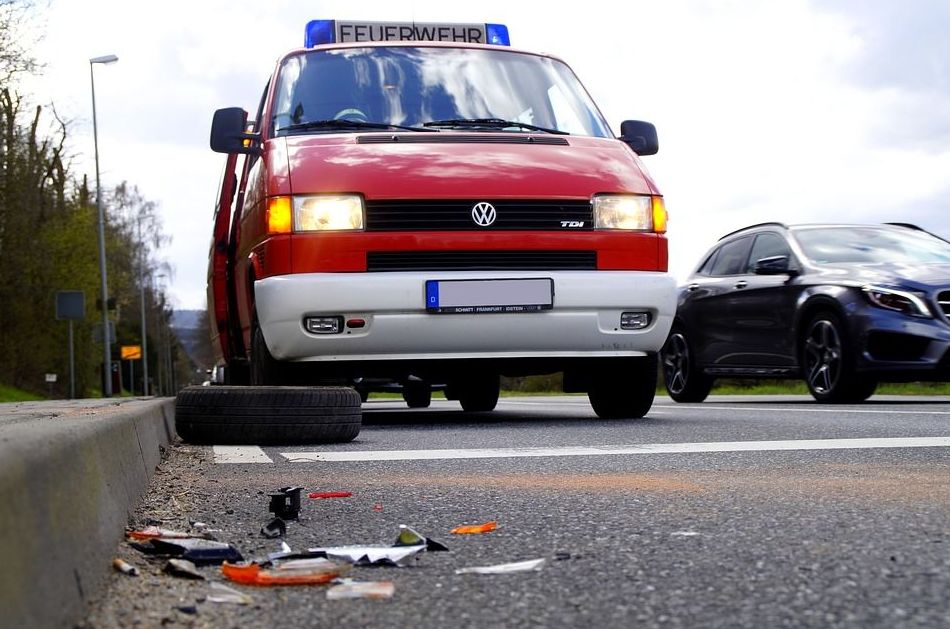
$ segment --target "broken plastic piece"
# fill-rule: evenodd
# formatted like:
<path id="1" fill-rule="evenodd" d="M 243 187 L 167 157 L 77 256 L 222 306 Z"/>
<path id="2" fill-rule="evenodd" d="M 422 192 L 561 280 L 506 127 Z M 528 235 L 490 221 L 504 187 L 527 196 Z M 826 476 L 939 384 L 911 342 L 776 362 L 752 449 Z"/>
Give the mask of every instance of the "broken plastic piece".
<path id="1" fill-rule="evenodd" d="M 359 598 L 382 599 L 392 598 L 394 591 L 394 585 L 392 581 L 372 582 L 362 582 L 351 581 L 331 586 L 327 591 L 327 599 L 332 600 Z"/>
<path id="2" fill-rule="evenodd" d="M 198 565 L 219 564 L 225 561 L 242 561 L 243 558 L 238 550 L 229 544 L 210 540 L 194 538 L 186 539 L 152 539 L 144 543 L 130 543 L 132 547 L 145 554 L 178 557 L 191 561 Z"/>
<path id="3" fill-rule="evenodd" d="M 213 603 L 230 603 L 242 605 L 250 605 L 253 601 L 252 597 L 219 582 L 211 582 L 210 586 L 210 590 L 206 600 Z"/>
<path id="4" fill-rule="evenodd" d="M 447 547 L 439 542 L 423 536 L 419 533 L 410 527 L 405 525 L 400 525 L 400 532 L 394 544 L 395 547 L 424 545 L 427 551 L 449 551 Z"/>
<path id="5" fill-rule="evenodd" d="M 424 550 L 426 546 L 419 545 L 415 546 L 390 547 L 382 546 L 347 546 L 309 549 L 309 553 L 322 554 L 329 558 L 344 560 L 358 566 L 402 566 L 414 555 Z"/>
<path id="6" fill-rule="evenodd" d="M 312 499 L 318 499 L 341 498 L 351 497 L 353 494 L 350 492 L 340 491 L 342 492 L 313 492 L 308 494 L 308 497 Z"/>
<path id="7" fill-rule="evenodd" d="M 270 495 L 270 499 L 269 510 L 278 518 L 285 520 L 298 520 L 301 505 L 300 498 L 302 487 L 285 487 L 277 490 L 277 492 Z"/>
<path id="8" fill-rule="evenodd" d="M 280 517 L 276 517 L 261 527 L 261 534 L 265 537 L 272 539 L 286 536 L 286 524 Z"/>
<path id="9" fill-rule="evenodd" d="M 174 608 L 181 612 L 190 615 L 197 615 L 198 611 L 197 606 L 193 605 L 182 605 Z"/>
<path id="10" fill-rule="evenodd" d="M 174 558 L 169 560 L 164 568 L 164 572 L 177 577 L 199 580 L 204 580 L 205 576 L 197 571 L 197 566 L 192 562 L 184 559 Z"/>
<path id="11" fill-rule="evenodd" d="M 258 563 L 238 564 L 224 563 L 221 569 L 225 577 L 234 582 L 249 585 L 259 585 L 263 586 L 280 585 L 323 584 L 328 583 L 342 574 L 349 570 L 349 566 L 323 558 L 314 558 L 285 561 L 267 568 Z"/>
<path id="12" fill-rule="evenodd" d="M 480 525 L 465 525 L 454 528 L 451 532 L 453 534 L 481 534 L 497 530 L 497 521 L 490 521 Z"/>
<path id="13" fill-rule="evenodd" d="M 139 576 L 139 572 L 137 568 L 120 558 L 115 558 L 113 561 L 113 567 L 118 571 L 130 576 Z"/>
<path id="14" fill-rule="evenodd" d="M 192 538 L 196 536 L 192 533 L 190 533 L 166 529 L 152 525 L 138 531 L 133 530 L 127 533 L 127 537 L 136 540 L 143 540 L 161 538 L 169 539 Z"/>
<path id="15" fill-rule="evenodd" d="M 382 512 L 383 510 L 383 504 L 378 502 L 373 505 L 373 511 L 378 512 Z"/>
<path id="16" fill-rule="evenodd" d="M 509 573 L 540 570 L 545 562 L 544 558 L 539 559 L 488 566 L 462 568 L 455 571 L 456 574 L 504 574 Z"/>

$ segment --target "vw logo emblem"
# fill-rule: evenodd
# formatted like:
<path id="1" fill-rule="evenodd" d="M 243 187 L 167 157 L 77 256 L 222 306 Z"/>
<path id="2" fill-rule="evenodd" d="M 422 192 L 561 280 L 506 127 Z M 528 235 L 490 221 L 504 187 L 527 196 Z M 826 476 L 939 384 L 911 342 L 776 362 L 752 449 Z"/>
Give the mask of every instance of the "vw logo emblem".
<path id="1" fill-rule="evenodd" d="M 493 224 L 496 219 L 496 210 L 490 203 L 484 202 L 475 203 L 471 213 L 473 219 L 476 224 L 483 227 L 487 227 Z"/>

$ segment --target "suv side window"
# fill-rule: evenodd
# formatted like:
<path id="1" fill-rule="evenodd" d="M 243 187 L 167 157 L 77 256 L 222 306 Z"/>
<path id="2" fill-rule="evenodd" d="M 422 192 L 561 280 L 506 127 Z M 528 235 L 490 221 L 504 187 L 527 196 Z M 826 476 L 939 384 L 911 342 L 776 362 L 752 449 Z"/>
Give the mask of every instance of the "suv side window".
<path id="1" fill-rule="evenodd" d="M 752 236 L 745 236 L 722 245 L 719 249 L 709 274 L 713 276 L 723 276 L 743 274 L 747 263 L 749 250 L 752 243 Z"/>
<path id="2" fill-rule="evenodd" d="M 747 273 L 753 274 L 756 261 L 763 258 L 777 256 L 788 256 L 792 261 L 792 253 L 790 248 L 784 238 L 779 234 L 772 232 L 766 232 L 757 235 L 752 247 L 747 268 Z"/>

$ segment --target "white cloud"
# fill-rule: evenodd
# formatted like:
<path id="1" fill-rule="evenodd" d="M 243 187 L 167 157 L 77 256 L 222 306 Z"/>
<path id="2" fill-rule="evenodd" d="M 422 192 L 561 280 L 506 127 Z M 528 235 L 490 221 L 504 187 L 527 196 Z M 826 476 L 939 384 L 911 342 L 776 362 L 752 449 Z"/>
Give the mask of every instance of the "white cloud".
<path id="1" fill-rule="evenodd" d="M 88 58 L 115 52 L 120 63 L 96 70 L 101 163 L 106 186 L 127 180 L 160 205 L 167 231 L 175 238 L 165 254 L 177 269 L 172 291 L 179 307 L 202 307 L 213 204 L 224 158 L 206 148 L 211 114 L 216 107 L 239 105 L 253 111 L 270 70 L 279 54 L 301 44 L 305 22 L 318 17 L 387 20 L 506 22 L 516 47 L 553 53 L 567 60 L 583 81 L 616 131 L 624 118 L 650 119 L 659 129 L 661 152 L 645 161 L 666 196 L 670 214 L 671 270 L 681 279 L 719 235 L 748 224 L 771 220 L 793 222 L 898 220 L 917 223 L 950 236 L 950 222 L 940 211 L 950 189 L 945 173 L 950 172 L 949 41 L 937 26 L 941 2 L 821 4 L 798 1 L 763 3 L 750 0 L 675 0 L 668 2 L 591 3 L 566 12 L 546 2 L 483 2 L 463 7 L 429 0 L 395 4 L 372 1 L 359 4 L 231 1 L 187 2 L 176 0 L 154 5 L 106 0 L 54 1 L 48 12 L 46 37 L 36 50 L 49 67 L 39 86 L 66 117 L 75 119 L 72 146 L 79 171 L 92 174 Z"/>

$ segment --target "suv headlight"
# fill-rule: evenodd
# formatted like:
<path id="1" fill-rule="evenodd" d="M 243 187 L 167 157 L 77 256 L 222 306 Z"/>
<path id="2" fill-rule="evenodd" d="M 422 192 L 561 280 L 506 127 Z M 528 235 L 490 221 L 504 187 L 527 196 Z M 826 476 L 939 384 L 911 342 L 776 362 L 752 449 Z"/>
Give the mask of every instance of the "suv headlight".
<path id="1" fill-rule="evenodd" d="M 862 289 L 867 298 L 874 305 L 886 309 L 904 313 L 912 316 L 932 318 L 932 313 L 921 295 L 913 292 L 876 285 L 867 285 Z"/>
<path id="2" fill-rule="evenodd" d="M 646 195 L 599 195 L 592 198 L 595 229 L 641 231 L 645 232 L 666 233 L 667 214 L 662 197 Z"/>
<path id="3" fill-rule="evenodd" d="M 357 195 L 315 195 L 311 196 L 293 196 L 293 226 L 294 232 L 360 230 L 364 228 L 364 212 L 362 196 Z"/>

